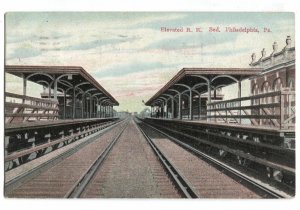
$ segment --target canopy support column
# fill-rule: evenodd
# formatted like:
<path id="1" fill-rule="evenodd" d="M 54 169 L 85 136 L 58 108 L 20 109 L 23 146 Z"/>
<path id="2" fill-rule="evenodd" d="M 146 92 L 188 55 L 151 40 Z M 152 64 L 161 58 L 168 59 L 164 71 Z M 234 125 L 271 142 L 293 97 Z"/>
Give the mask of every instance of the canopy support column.
<path id="1" fill-rule="evenodd" d="M 64 102 L 63 115 L 63 119 L 66 119 L 66 91 L 64 91 Z"/>
<path id="2" fill-rule="evenodd" d="M 57 100 L 57 83 L 58 83 L 57 79 L 55 79 L 54 84 L 54 89 L 53 93 L 54 97 L 54 100 Z"/>
<path id="3" fill-rule="evenodd" d="M 162 105 L 162 118 L 165 118 L 165 102 L 163 100 Z"/>
<path id="4" fill-rule="evenodd" d="M 208 98 L 207 103 L 210 104 L 211 102 L 211 82 L 212 81 L 208 80 Z M 207 112 L 207 116 L 208 116 L 207 120 L 210 121 L 211 120 L 209 116 L 210 116 L 210 112 Z"/>
<path id="5" fill-rule="evenodd" d="M 27 92 L 27 78 L 26 80 L 24 73 L 23 76 L 23 95 L 26 96 Z M 23 99 L 23 104 L 25 101 L 25 99 Z"/>
<path id="6" fill-rule="evenodd" d="M 72 119 L 75 119 L 76 109 L 76 101 L 75 92 L 75 88 L 73 88 L 73 93 L 72 100 L 73 98 L 73 103 L 72 107 L 73 107 L 72 111 L 73 111 L 72 115 Z"/>
<path id="7" fill-rule="evenodd" d="M 166 111 L 165 118 L 169 118 L 169 116 L 168 111 L 169 113 L 168 104 L 168 100 L 166 100 L 165 107 L 166 107 Z"/>
<path id="8" fill-rule="evenodd" d="M 52 83 L 50 83 L 48 87 L 48 99 L 51 99 L 51 89 Z"/>
<path id="9" fill-rule="evenodd" d="M 90 105 L 89 109 L 90 107 L 89 111 L 90 109 L 89 114 L 89 118 L 93 117 L 92 116 L 92 97 L 90 95 Z"/>
<path id="10" fill-rule="evenodd" d="M 238 98 L 240 99 L 241 97 L 241 82 L 239 79 L 238 84 Z M 241 101 L 239 101 L 239 105 L 238 103 L 239 107 L 238 114 L 240 116 L 239 119 L 239 124 L 241 124 Z"/>
<path id="11" fill-rule="evenodd" d="M 199 94 L 199 108 L 198 106 L 199 110 L 199 115 L 198 119 L 201 120 L 201 94 Z"/>
<path id="12" fill-rule="evenodd" d="M 193 98 L 192 91 L 190 88 L 189 106 L 189 113 L 190 115 L 189 116 L 190 120 L 193 120 L 193 109 L 192 104 Z"/>
<path id="13" fill-rule="evenodd" d="M 171 118 L 174 119 L 174 97 L 172 97 L 171 100 L 171 110 L 172 108 L 171 113 Z"/>
<path id="14" fill-rule="evenodd" d="M 181 121 L 182 117 L 182 96 L 180 93 L 179 95 L 178 110 L 178 119 L 180 119 Z"/>
<path id="15" fill-rule="evenodd" d="M 83 93 L 82 96 L 82 102 L 81 113 L 81 117 L 83 120 L 84 116 L 84 112 L 85 100 Z"/>
<path id="16" fill-rule="evenodd" d="M 102 118 L 102 108 L 103 108 L 101 104 L 101 102 L 99 108 L 100 114 L 100 118 Z"/>

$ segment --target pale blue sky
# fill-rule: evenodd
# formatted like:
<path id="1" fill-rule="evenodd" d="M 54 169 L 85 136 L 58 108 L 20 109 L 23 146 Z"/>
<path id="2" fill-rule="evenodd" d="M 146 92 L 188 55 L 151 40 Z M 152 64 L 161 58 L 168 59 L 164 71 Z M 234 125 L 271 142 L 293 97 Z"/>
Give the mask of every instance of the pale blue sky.
<path id="1" fill-rule="evenodd" d="M 5 17 L 6 25 L 6 64 L 23 65 L 76 65 L 84 68 L 120 102 L 119 110 L 140 111 L 143 107 L 141 101 L 149 98 L 183 67 L 247 67 L 250 62 L 250 56 L 255 51 L 258 58 L 262 48 L 266 48 L 267 54 L 271 53 L 273 41 L 278 41 L 279 49 L 284 47 L 286 35 L 290 35 L 294 41 L 294 13 L 288 13 L 198 13 L 194 12 L 188 13 L 162 13 L 158 12 L 148 13 L 141 12 L 135 13 L 87 13 L 83 12 L 77 13 L 27 13 L 7 13 Z M 170 28 L 177 27 L 202 27 L 202 33 L 164 33 L 160 31 L 161 26 Z M 257 27 L 261 33 L 225 33 L 224 29 L 228 26 L 243 27 Z M 7 77 L 7 83 L 8 89 L 20 84 L 13 77 Z M 208 26 L 221 27 L 222 33 L 208 33 Z M 264 26 L 271 29 L 272 33 L 263 33 Z M 32 94 L 37 95 L 39 90 L 32 88 Z M 247 84 L 244 88 L 244 93 L 248 95 Z"/>

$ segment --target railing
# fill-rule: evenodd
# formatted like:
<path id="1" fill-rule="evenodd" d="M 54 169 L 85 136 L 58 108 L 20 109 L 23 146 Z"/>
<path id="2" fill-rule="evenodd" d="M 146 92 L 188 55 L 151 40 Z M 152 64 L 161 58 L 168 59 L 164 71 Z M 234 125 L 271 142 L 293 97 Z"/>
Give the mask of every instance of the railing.
<path id="1" fill-rule="evenodd" d="M 277 127 L 281 129 L 294 129 L 295 123 L 295 91 L 285 90 L 280 91 L 272 92 L 254 95 L 253 96 L 245 97 L 207 104 L 207 118 L 211 121 L 229 123 L 245 124 L 249 124 L 257 126 Z"/>
<path id="2" fill-rule="evenodd" d="M 34 121 L 47 120 L 58 120 L 58 102 L 53 100 L 36 98 L 17 94 L 5 92 L 5 123 L 17 123 Z"/>

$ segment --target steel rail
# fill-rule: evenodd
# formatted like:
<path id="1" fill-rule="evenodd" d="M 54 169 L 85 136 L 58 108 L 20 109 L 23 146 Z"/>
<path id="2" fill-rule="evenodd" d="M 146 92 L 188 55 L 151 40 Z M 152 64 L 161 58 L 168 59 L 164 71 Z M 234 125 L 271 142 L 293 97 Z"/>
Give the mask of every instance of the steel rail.
<path id="1" fill-rule="evenodd" d="M 190 139 L 196 140 L 198 142 L 220 149 L 225 150 L 225 151 L 230 153 L 244 158 L 256 163 L 260 164 L 276 169 L 283 171 L 286 173 L 294 176 L 295 174 L 295 168 L 272 162 L 269 161 L 261 157 L 258 157 L 251 154 L 247 154 L 247 153 L 241 150 L 233 149 L 227 146 L 227 145 L 215 143 L 211 141 L 188 134 L 181 131 L 176 130 L 163 126 L 159 125 L 157 126 L 172 133 L 176 133 Z"/>
<path id="2" fill-rule="evenodd" d="M 64 197 L 67 198 L 79 198 L 82 193 L 86 188 L 96 173 L 99 169 L 99 168 L 102 164 L 109 154 L 113 147 L 116 143 L 126 128 L 127 128 L 129 121 L 128 121 L 121 130 L 114 138 L 112 141 L 105 149 L 90 166 L 87 170 L 81 177 L 66 194 Z"/>
<path id="3" fill-rule="evenodd" d="M 165 168 L 170 176 L 171 176 L 173 180 L 181 192 L 184 197 L 189 198 L 198 198 L 200 197 L 191 185 L 175 166 L 166 156 L 157 146 L 152 140 L 143 130 L 138 123 L 136 123 L 138 128 L 145 138 L 158 158 Z"/>
<path id="4" fill-rule="evenodd" d="M 57 164 L 64 159 L 75 153 L 82 148 L 100 137 L 123 122 L 123 120 L 117 120 L 119 121 L 115 121 L 115 123 L 97 132 L 86 137 L 88 139 L 87 140 L 68 150 L 45 162 L 38 166 L 29 170 L 26 172 L 18 176 L 6 183 L 5 182 L 4 189 L 4 194 L 7 194 L 24 183 L 25 182 L 37 176 L 44 171 Z"/>
<path id="5" fill-rule="evenodd" d="M 187 150 L 192 152 L 197 155 L 206 160 L 217 167 L 222 169 L 223 173 L 226 172 L 240 179 L 243 183 L 252 188 L 255 188 L 255 190 L 258 190 L 260 194 L 265 195 L 269 198 L 290 198 L 287 194 L 279 192 L 277 192 L 269 187 L 265 186 L 258 182 L 252 179 L 245 174 L 237 170 L 206 154 L 181 141 L 174 137 L 173 137 L 166 133 L 154 127 L 143 121 L 141 122 L 145 124 L 145 125 L 151 128 L 170 139 L 171 140 Z"/>

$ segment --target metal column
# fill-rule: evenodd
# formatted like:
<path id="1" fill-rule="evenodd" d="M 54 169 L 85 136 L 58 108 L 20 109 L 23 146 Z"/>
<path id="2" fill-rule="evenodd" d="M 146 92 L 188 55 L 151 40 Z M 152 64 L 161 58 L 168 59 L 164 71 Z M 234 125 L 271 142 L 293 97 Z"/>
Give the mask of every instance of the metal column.
<path id="1" fill-rule="evenodd" d="M 100 102 L 99 109 L 100 114 L 99 112 L 100 115 L 100 118 L 102 118 L 102 106 Z"/>
<path id="2" fill-rule="evenodd" d="M 238 98 L 240 99 L 241 97 L 241 82 L 239 79 L 238 84 Z M 239 119 L 239 124 L 241 124 L 241 101 L 239 101 L 239 105 L 238 103 L 239 107 L 238 114 L 240 116 Z"/>
<path id="3" fill-rule="evenodd" d="M 52 84 L 53 83 L 49 84 L 48 89 L 48 98 L 51 99 L 51 86 Z"/>
<path id="4" fill-rule="evenodd" d="M 90 119 L 92 115 L 92 97 L 90 95 L 90 108 L 89 106 L 90 110 L 89 117 Z"/>
<path id="5" fill-rule="evenodd" d="M 208 97 L 207 104 L 210 104 L 211 102 L 211 84 L 209 79 L 208 82 Z M 209 115 L 210 117 L 210 112 L 207 112 L 207 116 L 209 117 L 206 119 L 210 121 Z"/>
<path id="6" fill-rule="evenodd" d="M 93 103 L 93 116 L 91 117 L 95 118 L 96 116 L 96 102 L 94 98 Z"/>
<path id="7" fill-rule="evenodd" d="M 189 110 L 190 114 L 189 112 L 190 115 L 189 116 L 190 120 L 193 120 L 193 110 L 192 103 L 193 99 L 192 90 L 190 90 L 189 105 Z"/>
<path id="8" fill-rule="evenodd" d="M 24 73 L 23 76 L 23 95 L 26 96 L 27 92 L 27 78 L 26 80 Z M 25 103 L 25 97 L 23 100 L 23 103 Z"/>
<path id="9" fill-rule="evenodd" d="M 182 97 L 180 93 L 179 95 L 178 110 L 178 119 L 182 119 L 182 113 L 181 115 L 182 109 Z"/>
<path id="10" fill-rule="evenodd" d="M 89 105 L 88 101 L 88 97 L 86 97 L 85 100 L 86 104 L 85 102 L 85 114 L 86 112 L 85 117 L 86 118 L 88 118 Z"/>
<path id="11" fill-rule="evenodd" d="M 54 90 L 53 94 L 54 96 L 54 100 L 57 100 L 57 81 L 55 78 L 54 85 Z"/>
<path id="12" fill-rule="evenodd" d="M 64 89 L 64 106 L 63 119 L 66 119 L 66 92 Z"/>
<path id="13" fill-rule="evenodd" d="M 201 120 L 201 95 L 199 93 L 199 115 L 198 119 Z"/>
<path id="14" fill-rule="evenodd" d="M 163 100 L 162 105 L 162 118 L 165 118 L 165 111 L 164 113 L 165 109 L 164 111 L 165 106 L 165 102 Z"/>
<path id="15" fill-rule="evenodd" d="M 168 107 L 168 100 L 166 100 L 166 106 L 165 104 L 166 110 L 165 118 L 168 118 L 168 110 L 169 112 Z"/>
<path id="16" fill-rule="evenodd" d="M 76 99 L 75 92 L 75 88 L 73 88 L 73 98 L 72 96 L 73 102 L 73 108 L 72 112 L 73 110 L 72 119 L 75 119 L 76 111 Z"/>
<path id="17" fill-rule="evenodd" d="M 99 118 L 99 108 L 100 110 L 99 105 L 99 101 L 97 99 L 96 112 L 96 117 Z"/>
<path id="18" fill-rule="evenodd" d="M 171 112 L 171 118 L 174 119 L 174 97 L 171 98 L 171 104 L 172 102 L 171 107 L 172 111 Z"/>

